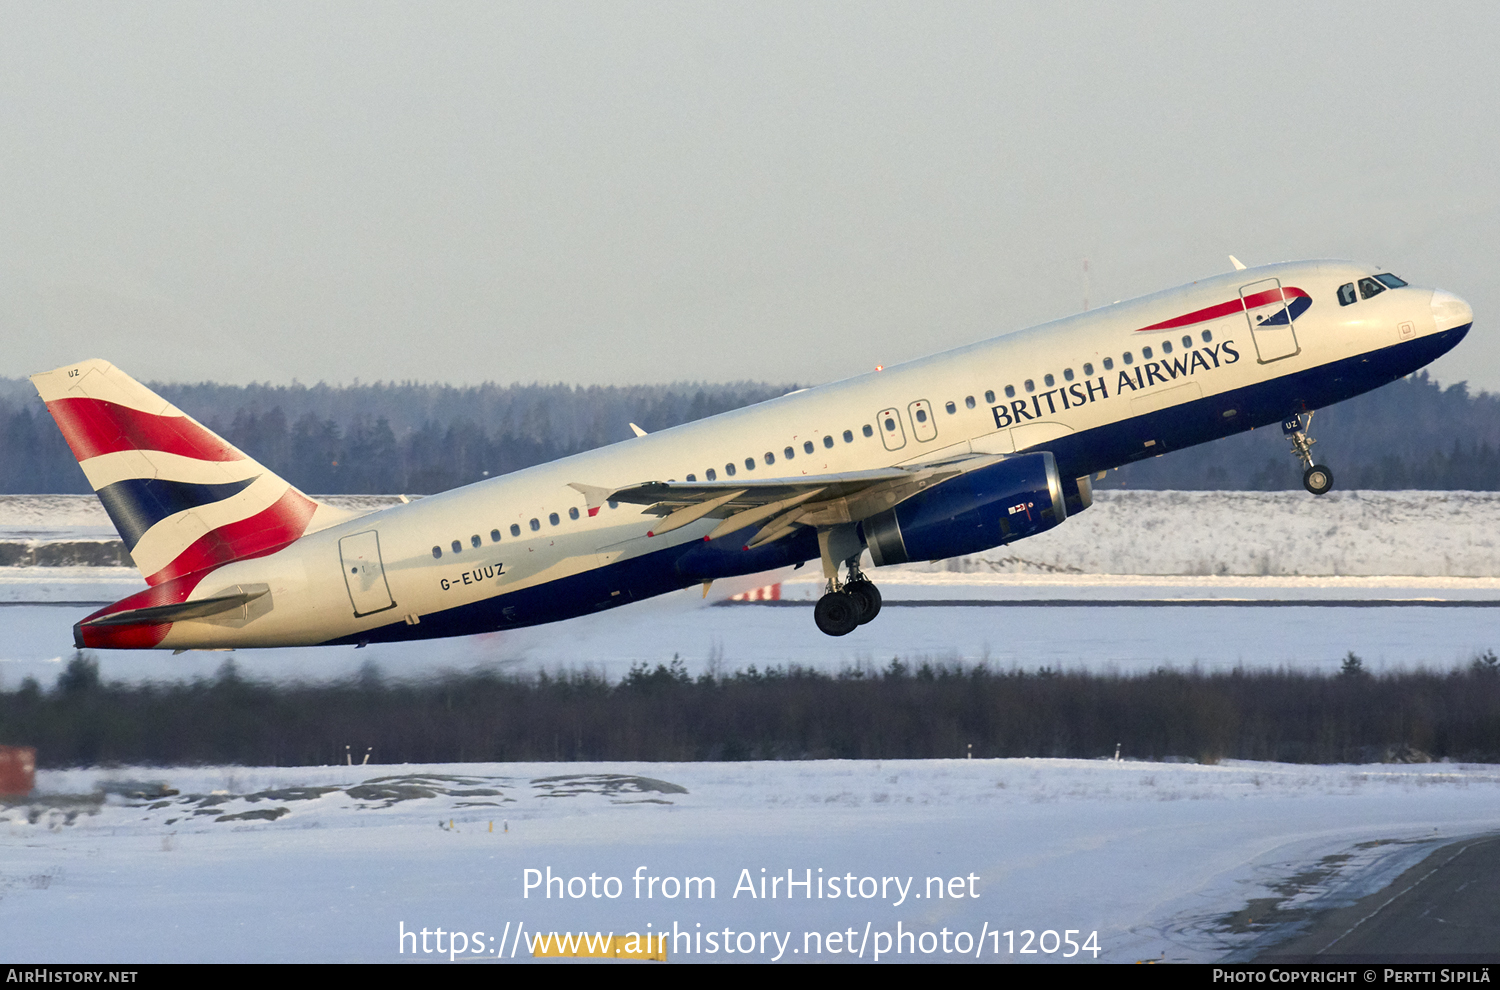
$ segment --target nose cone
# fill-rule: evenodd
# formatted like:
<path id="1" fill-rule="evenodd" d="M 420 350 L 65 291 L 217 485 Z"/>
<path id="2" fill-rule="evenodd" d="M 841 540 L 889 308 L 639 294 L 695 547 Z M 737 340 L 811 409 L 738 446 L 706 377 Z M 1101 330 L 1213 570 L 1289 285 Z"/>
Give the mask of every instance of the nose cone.
<path id="1" fill-rule="evenodd" d="M 1471 324 L 1473 316 L 1471 307 L 1461 298 L 1444 290 L 1438 289 L 1432 294 L 1431 309 L 1435 325 L 1435 330 L 1439 332 Z"/>

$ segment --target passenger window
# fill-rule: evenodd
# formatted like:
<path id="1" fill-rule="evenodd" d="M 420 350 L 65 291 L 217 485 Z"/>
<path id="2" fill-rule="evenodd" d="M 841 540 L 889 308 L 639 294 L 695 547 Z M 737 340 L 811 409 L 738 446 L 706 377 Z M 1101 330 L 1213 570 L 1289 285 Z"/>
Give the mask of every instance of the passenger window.
<path id="1" fill-rule="evenodd" d="M 1345 306 L 1349 305 L 1357 301 L 1357 296 L 1354 283 L 1347 283 L 1339 287 L 1337 294 L 1340 305 Z"/>
<path id="2" fill-rule="evenodd" d="M 1071 368 L 1067 368 L 1064 372 L 1064 380 L 1070 382 L 1074 380 L 1074 373 Z"/>
<path id="3" fill-rule="evenodd" d="M 915 416 L 917 423 L 926 423 L 928 418 L 925 409 L 917 409 Z"/>
<path id="4" fill-rule="evenodd" d="M 1191 336 L 1184 336 L 1181 341 L 1182 345 L 1184 349 L 1191 349 L 1193 345 Z"/>
<path id="5" fill-rule="evenodd" d="M 475 534 L 470 537 L 471 546 L 476 549 L 482 547 L 482 538 L 477 534 Z"/>
<path id="6" fill-rule="evenodd" d="M 1044 376 L 1044 386 L 1048 388 L 1054 387 L 1055 383 L 1055 377 L 1049 373 Z"/>
<path id="7" fill-rule="evenodd" d="M 1379 293 L 1384 291 L 1385 287 L 1372 278 L 1366 278 L 1358 280 L 1360 294 L 1362 299 L 1368 299 Z"/>
<path id="8" fill-rule="evenodd" d="M 619 506 L 619 502 L 615 500 L 610 500 L 606 503 L 611 510 L 617 509 Z"/>
<path id="9" fill-rule="evenodd" d="M 530 529 L 535 532 L 540 530 L 540 521 L 536 518 L 532 518 L 529 522 Z"/>
<path id="10" fill-rule="evenodd" d="M 1012 385 L 1006 385 L 1004 391 L 1007 398 L 1013 398 L 1015 394 L 1015 387 Z M 988 400 L 993 402 L 993 399 Z"/>
<path id="11" fill-rule="evenodd" d="M 971 395 L 966 397 L 965 403 L 966 408 L 973 410 L 976 405 L 975 397 Z"/>
<path id="12" fill-rule="evenodd" d="M 1103 366 L 1106 371 L 1113 369 L 1113 360 L 1110 356 L 1103 359 Z"/>
<path id="13" fill-rule="evenodd" d="M 579 520 L 579 510 L 575 507 L 570 507 L 568 513 L 570 520 Z"/>
<path id="14" fill-rule="evenodd" d="M 432 554 L 435 559 L 440 559 L 442 555 L 442 550 L 440 546 L 434 546 L 432 549 Z"/>
<path id="15" fill-rule="evenodd" d="M 810 454 L 814 453 L 814 444 L 810 441 L 805 441 L 803 445 L 805 453 Z"/>
<path id="16" fill-rule="evenodd" d="M 772 465 L 775 461 L 775 457 L 774 453 L 769 451 L 764 454 L 764 460 L 767 465 Z"/>
<path id="17" fill-rule="evenodd" d="M 499 529 L 492 529 L 490 535 L 492 542 L 497 543 L 501 541 L 501 533 Z"/>
<path id="18" fill-rule="evenodd" d="M 458 539 L 451 542 L 451 551 L 456 554 L 461 552 L 462 544 Z"/>
<path id="19" fill-rule="evenodd" d="M 1147 346 L 1143 348 L 1143 355 L 1144 359 L 1149 360 L 1153 357 L 1153 352 L 1151 347 Z"/>
<path id="20" fill-rule="evenodd" d="M 893 417 L 887 416 L 884 423 L 885 430 L 890 433 L 893 433 L 896 429 L 896 424 Z"/>
<path id="21" fill-rule="evenodd" d="M 755 469 L 756 465 L 755 459 L 752 457 L 747 457 L 744 462 L 747 471 Z"/>
<path id="22" fill-rule="evenodd" d="M 1023 386 L 1026 392 L 1030 393 L 1035 391 L 1035 386 L 1033 380 L 1028 379 L 1023 382 Z"/>
<path id="23" fill-rule="evenodd" d="M 1163 340 L 1161 343 L 1162 350 L 1164 354 L 1170 354 L 1172 351 L 1172 345 L 1170 340 Z"/>
<path id="24" fill-rule="evenodd" d="M 686 481 L 690 483 L 696 483 L 696 475 L 691 473 L 686 475 Z"/>
<path id="25" fill-rule="evenodd" d="M 521 534 L 521 530 L 519 524 L 512 524 L 510 527 L 510 532 L 513 537 L 517 537 Z"/>
<path id="26" fill-rule="evenodd" d="M 826 448 L 832 448 L 834 445 L 833 437 L 829 435 L 825 435 L 823 439 L 823 446 Z"/>
<path id="27" fill-rule="evenodd" d="M 794 459 L 795 455 L 795 448 L 789 446 L 784 449 L 783 454 L 786 460 Z"/>
<path id="28" fill-rule="evenodd" d="M 1201 338 L 1204 343 L 1210 343 L 1213 338 L 1212 332 L 1206 329 L 1201 332 Z"/>
<path id="29" fill-rule="evenodd" d="M 711 468 L 706 471 L 706 480 L 710 482 L 715 481 L 717 477 L 716 470 Z"/>
<path id="30" fill-rule="evenodd" d="M 1131 352 L 1128 351 L 1123 353 L 1122 357 L 1123 361 L 1127 365 L 1133 364 L 1133 357 Z"/>
<path id="31" fill-rule="evenodd" d="M 984 397 L 987 404 L 993 404 L 995 401 L 995 395 L 992 390 L 988 390 L 984 393 Z"/>
<path id="32" fill-rule="evenodd" d="M 1093 367 L 1091 363 L 1085 363 L 1083 366 L 1083 372 L 1085 376 L 1091 377 L 1094 373 Z"/>
<path id="33" fill-rule="evenodd" d="M 852 443 L 854 438 L 853 432 L 849 430 L 845 430 L 842 435 L 845 443 Z"/>
<path id="34" fill-rule="evenodd" d="M 871 425 L 865 424 L 862 428 L 862 435 L 868 438 L 873 436 L 873 429 Z"/>
<path id="35" fill-rule="evenodd" d="M 945 405 L 946 412 L 951 415 L 956 413 L 956 404 L 952 401 L 948 401 Z"/>
<path id="36" fill-rule="evenodd" d="M 732 477 L 736 474 L 736 466 L 731 462 L 726 464 L 726 475 Z"/>

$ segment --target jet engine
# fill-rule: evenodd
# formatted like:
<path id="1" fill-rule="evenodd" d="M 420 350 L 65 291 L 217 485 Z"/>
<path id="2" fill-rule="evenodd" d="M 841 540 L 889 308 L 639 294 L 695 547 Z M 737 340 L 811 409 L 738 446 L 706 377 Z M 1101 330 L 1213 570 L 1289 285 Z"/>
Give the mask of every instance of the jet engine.
<path id="1" fill-rule="evenodd" d="M 1069 497 L 1050 451 L 1019 455 L 945 481 L 863 521 L 863 535 L 876 567 L 918 560 L 935 560 L 982 551 L 1053 528 L 1067 518 Z M 1084 479 L 1072 501 L 1086 508 L 1091 494 Z"/>

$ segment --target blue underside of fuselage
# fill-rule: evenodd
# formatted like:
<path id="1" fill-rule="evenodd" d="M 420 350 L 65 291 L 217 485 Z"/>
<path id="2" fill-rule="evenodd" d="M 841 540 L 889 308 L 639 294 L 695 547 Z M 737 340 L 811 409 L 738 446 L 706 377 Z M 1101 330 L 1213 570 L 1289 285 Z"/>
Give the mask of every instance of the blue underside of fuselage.
<path id="1" fill-rule="evenodd" d="M 1061 476 L 1074 478 L 1282 421 L 1294 413 L 1325 407 L 1404 377 L 1455 347 L 1471 328 L 1467 325 L 1379 350 L 1063 437 L 1042 445 L 1055 456 Z M 750 574 L 800 563 L 820 556 L 815 531 L 807 527 L 776 543 L 747 551 L 742 545 L 752 534 L 749 528 L 714 541 L 680 544 L 535 587 L 500 594 L 492 598 L 421 616 L 416 626 L 399 621 L 355 635 L 329 641 L 326 645 L 403 641 L 466 635 L 558 621 L 659 595 L 711 579 Z"/>

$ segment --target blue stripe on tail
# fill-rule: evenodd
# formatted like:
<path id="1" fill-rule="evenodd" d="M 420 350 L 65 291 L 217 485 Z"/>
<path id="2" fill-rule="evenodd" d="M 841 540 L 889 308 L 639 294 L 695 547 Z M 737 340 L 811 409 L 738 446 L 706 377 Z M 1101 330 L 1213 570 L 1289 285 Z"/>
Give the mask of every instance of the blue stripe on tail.
<path id="1" fill-rule="evenodd" d="M 224 500 L 248 488 L 259 476 L 244 480 L 218 484 L 200 484 L 146 478 L 122 480 L 98 490 L 97 495 L 122 538 L 128 552 L 133 549 L 146 531 L 166 517 L 182 511 Z"/>

